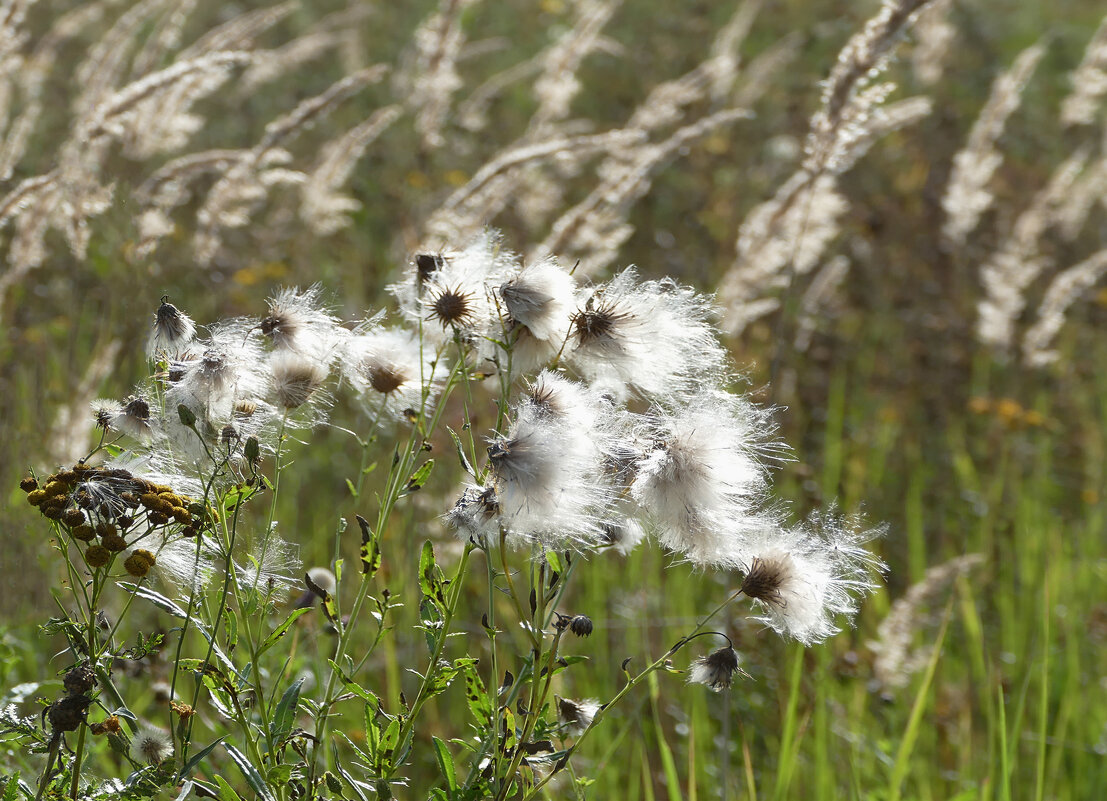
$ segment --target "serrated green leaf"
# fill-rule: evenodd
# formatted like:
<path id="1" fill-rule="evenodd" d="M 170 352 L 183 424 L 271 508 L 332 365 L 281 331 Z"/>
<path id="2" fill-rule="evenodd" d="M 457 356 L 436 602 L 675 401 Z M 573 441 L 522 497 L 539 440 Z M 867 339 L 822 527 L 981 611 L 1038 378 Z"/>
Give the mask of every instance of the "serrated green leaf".
<path id="1" fill-rule="evenodd" d="M 274 712 L 270 727 L 270 738 L 276 744 L 282 743 L 292 730 L 298 706 L 300 691 L 305 678 L 301 677 L 294 682 L 284 693 Z"/>
<path id="2" fill-rule="evenodd" d="M 426 483 L 433 469 L 435 459 L 428 459 L 410 477 L 400 496 L 415 492 L 421 489 Z"/>
<path id="3" fill-rule="evenodd" d="M 266 638 L 259 647 L 257 654 L 258 657 L 274 646 L 289 630 L 298 618 L 309 611 L 310 607 L 305 608 L 294 609 L 283 622 L 276 627 Z"/>
<path id="4" fill-rule="evenodd" d="M 356 518 L 361 530 L 361 546 L 360 550 L 361 570 L 362 574 L 374 576 L 381 565 L 381 555 L 379 539 L 372 530 L 367 520 L 358 514 Z"/>
<path id="5" fill-rule="evenodd" d="M 374 712 L 380 709 L 380 700 L 376 695 L 360 686 L 341 669 L 334 660 L 328 658 L 328 663 L 342 682 L 345 688 L 365 701 L 373 707 Z"/>
<path id="6" fill-rule="evenodd" d="M 479 675 L 473 667 L 467 666 L 465 670 L 465 691 L 467 704 L 480 729 L 485 729 L 491 724 L 492 714 L 492 706 L 487 692 Z"/>
<path id="7" fill-rule="evenodd" d="M 456 772 L 453 758 L 446 744 L 436 736 L 432 736 L 436 757 L 450 793 L 451 794 L 458 789 Z"/>
<path id="8" fill-rule="evenodd" d="M 429 540 L 424 542 L 421 553 L 419 568 L 419 582 L 421 591 L 423 595 L 432 599 L 439 603 L 445 603 L 443 577 L 440 569 L 436 563 L 432 544 Z"/>
<path id="9" fill-rule="evenodd" d="M 264 801 L 275 801 L 266 784 L 264 779 L 258 770 L 244 754 L 234 747 L 224 743 L 224 747 L 243 775 L 252 790 Z"/>
<path id="10" fill-rule="evenodd" d="M 19 773 L 15 772 L 8 780 L 5 786 L 1 801 L 14 801 L 18 798 L 19 786 Z"/>

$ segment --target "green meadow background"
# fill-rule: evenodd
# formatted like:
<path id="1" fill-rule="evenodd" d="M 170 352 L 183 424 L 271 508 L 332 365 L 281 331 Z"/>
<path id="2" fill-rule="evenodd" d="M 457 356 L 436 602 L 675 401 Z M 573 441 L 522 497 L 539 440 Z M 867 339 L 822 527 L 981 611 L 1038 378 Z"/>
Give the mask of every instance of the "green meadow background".
<path id="1" fill-rule="evenodd" d="M 721 696 L 664 673 L 620 707 L 575 763 L 588 799 L 659 799 L 1096 799 L 1107 790 L 1107 369 L 1107 289 L 1094 290 L 1074 307 L 1059 342 L 1062 358 L 1046 370 L 1031 370 L 980 347 L 973 335 L 981 262 L 1008 233 L 1012 219 L 1074 147 L 1103 139 L 1103 112 L 1093 127 L 1065 132 L 1056 121 L 1068 78 L 1105 9 L 1096 2 L 962 1 L 949 14 L 959 34 L 940 82 L 920 87 L 905 56 L 889 69 L 901 97 L 925 91 L 936 103 L 930 118 L 882 140 L 841 183 L 851 206 L 832 252 L 852 257 L 839 303 L 821 315 L 810 348 L 795 348 L 800 290 L 783 293 L 781 310 L 727 341 L 756 398 L 776 406 L 781 436 L 795 456 L 776 470 L 776 491 L 798 517 L 833 504 L 889 526 L 876 547 L 890 568 L 884 587 L 865 603 L 854 627 L 821 646 L 804 649 L 763 630 L 736 604 L 716 625 L 733 639 L 749 677 Z M 59 410 L 78 394 L 89 364 L 118 341 L 114 367 L 93 391 L 119 398 L 145 373 L 144 340 L 160 296 L 166 294 L 200 322 L 264 311 L 264 299 L 278 286 L 322 282 L 339 313 L 350 319 L 387 305 L 384 288 L 418 243 L 420 220 L 525 126 L 535 100 L 524 83 L 495 104 L 489 134 L 432 152 L 415 147 L 409 117 L 390 128 L 360 163 L 350 190 L 363 204 L 351 227 L 322 239 L 297 226 L 276 234 L 234 233 L 219 264 L 199 269 L 190 260 L 187 224 L 151 258 L 138 259 L 127 191 L 149 171 L 117 159 L 115 205 L 95 222 L 88 260 L 76 261 L 57 237 L 46 264 L 28 274 L 2 298 L 0 339 L 0 696 L 17 683 L 57 681 L 61 646 L 35 629 L 54 612 L 61 567 L 45 527 L 16 485 L 29 468 L 54 468 L 46 448 Z M 872 2 L 765 0 L 742 51 L 752 58 L 788 34 L 799 37 L 797 56 L 754 107 L 757 116 L 700 141 L 662 172 L 630 215 L 635 231 L 619 259 L 652 278 L 671 275 L 709 292 L 732 261 L 737 230 L 746 213 L 775 190 L 796 165 L 774 158 L 782 143 L 800 143 L 838 50 L 877 8 Z M 595 620 L 595 634 L 569 646 L 590 660 L 563 674 L 560 696 L 605 700 L 620 687 L 620 663 L 630 655 L 640 667 L 670 646 L 733 587 L 736 576 L 697 572 L 651 546 L 625 557 L 603 552 L 579 564 L 566 606 Z M 605 31 L 621 48 L 587 58 L 572 113 L 604 129 L 626 119 L 651 86 L 693 68 L 734 7 L 717 1 L 627 0 Z M 939 244 L 942 193 L 949 168 L 997 73 L 1043 35 L 1050 48 L 1000 144 L 1006 159 L 992 184 L 999 201 L 965 248 L 950 253 Z M 294 450 L 295 466 L 284 475 L 277 519 L 308 565 L 328 563 L 338 518 L 375 512 L 372 489 L 384 479 L 391 448 L 380 442 L 363 496 L 352 498 L 345 480 L 356 476 L 361 452 L 343 431 L 322 427 Z M 459 548 L 438 521 L 458 483 L 448 442 L 441 442 L 435 478 L 422 492 L 405 500 L 387 537 L 380 583 L 407 604 L 397 620 L 416 619 L 418 550 L 429 537 L 447 564 Z M 509 1 L 476 4 L 464 16 L 469 39 L 496 45 L 460 66 L 467 87 L 537 51 L 571 19 L 566 3 Z M 256 142 L 266 122 L 341 77 L 340 59 L 324 56 L 248 97 L 204 101 L 209 123 L 194 139 L 192 149 Z M 981 561 L 926 600 L 912 620 L 911 647 L 922 655 L 903 686 L 883 686 L 874 673 L 872 643 L 892 604 L 936 566 L 970 553 Z M 396 61 L 428 3 L 376 3 L 358 24 L 367 63 Z M 68 77 L 83 50 L 66 50 L 46 89 L 53 98 L 31 152 L 9 184 L 48 169 L 67 122 Z M 426 660 L 421 634 L 400 632 L 359 677 L 387 700 L 416 685 L 407 668 Z M 386 85 L 361 92 L 296 143 L 305 154 L 390 100 Z M 459 687 L 437 698 L 422 738 L 464 736 L 464 698 Z M 1107 216 L 1099 207 L 1078 242 L 1055 253 L 1063 267 L 1104 246 Z M 168 672 L 156 659 L 139 675 L 118 677 L 137 713 L 154 704 L 148 685 Z M 307 3 L 266 36 L 275 43 L 289 39 L 339 4 Z M 306 669 L 334 643 L 311 619 L 298 632 L 296 664 Z M 479 559 L 461 608 L 462 626 L 478 633 L 485 604 Z M 193 38 L 229 14 L 229 4 L 202 0 L 186 30 Z M 530 245 L 510 210 L 493 222 L 517 251 Z M 336 425 L 364 429 L 365 420 L 340 400 L 331 414 Z M 29 12 L 40 29 L 67 4 L 42 2 Z M 474 404 L 474 429 L 483 430 L 495 420 L 492 400 Z M 0 742 L 0 769 L 29 764 Z M 568 183 L 571 198 L 588 191 L 588 174 Z M 575 797 L 566 781 L 551 786 L 549 798 Z M 100 770 L 113 771 L 106 748 L 90 757 Z M 142 619 L 150 630 L 171 625 L 151 612 Z M 352 534 L 339 545 L 349 559 L 355 554 Z M 90 45 L 102 29 L 92 28 L 78 42 Z M 458 656 L 476 637 L 452 645 Z"/>

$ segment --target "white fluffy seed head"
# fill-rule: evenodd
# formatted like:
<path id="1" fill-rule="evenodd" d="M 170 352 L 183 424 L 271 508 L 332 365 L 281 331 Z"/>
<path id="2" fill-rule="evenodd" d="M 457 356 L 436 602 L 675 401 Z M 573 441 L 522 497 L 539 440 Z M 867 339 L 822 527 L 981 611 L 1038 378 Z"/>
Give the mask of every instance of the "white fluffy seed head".
<path id="1" fill-rule="evenodd" d="M 152 359 L 175 359 L 179 352 L 190 344 L 196 333 L 195 325 L 189 316 L 168 301 L 168 297 L 163 297 L 158 309 L 155 313 L 153 327 L 147 345 L 147 354 Z"/>
<path id="2" fill-rule="evenodd" d="M 550 258 L 524 266 L 499 287 L 499 293 L 512 320 L 524 326 L 535 338 L 549 343 L 559 349 L 569 330 L 570 317 L 574 304 L 575 284 L 571 275 L 560 266 L 555 259 Z"/>
<path id="3" fill-rule="evenodd" d="M 786 634 L 805 644 L 819 643 L 839 631 L 836 618 L 840 616 L 851 618 L 856 613 L 860 598 L 877 587 L 875 575 L 883 566 L 878 558 L 862 546 L 883 530 L 865 530 L 856 519 L 844 519 L 832 515 L 815 516 L 799 526 L 764 532 L 759 542 L 751 543 L 749 558 L 743 568 L 743 590 L 764 612 L 759 619 L 781 634 Z"/>
<path id="4" fill-rule="evenodd" d="M 407 409 L 417 410 L 422 406 L 424 387 L 428 390 L 427 401 L 431 404 L 440 382 L 437 378 L 432 350 L 421 343 L 414 332 L 398 328 L 384 328 L 353 335 L 347 344 L 345 353 L 341 362 L 343 375 L 355 390 L 365 411 L 376 419 L 381 426 L 389 426 L 401 418 Z"/>
<path id="5" fill-rule="evenodd" d="M 167 733 L 154 727 L 146 726 L 139 730 L 131 740 L 130 751 L 130 757 L 134 762 L 152 765 L 159 765 L 173 754 L 173 742 Z"/>
<path id="6" fill-rule="evenodd" d="M 715 314 L 709 299 L 670 280 L 640 282 L 634 268 L 628 268 L 606 284 L 589 288 L 580 293 L 565 354 L 566 361 L 590 382 L 602 386 L 620 399 L 632 394 L 665 403 L 682 404 L 706 384 L 716 385 L 724 375 L 725 353 L 719 342 L 716 328 L 709 321 Z"/>
<path id="7" fill-rule="evenodd" d="M 632 498 L 653 519 L 660 542 L 701 567 L 733 567 L 740 564 L 746 553 L 746 542 L 751 534 L 772 523 L 771 513 L 760 509 L 768 481 L 767 471 L 758 453 L 766 436 L 762 415 L 740 397 L 705 392 L 676 414 L 655 410 L 647 419 L 642 438 L 652 444 L 636 466 L 631 490 Z"/>

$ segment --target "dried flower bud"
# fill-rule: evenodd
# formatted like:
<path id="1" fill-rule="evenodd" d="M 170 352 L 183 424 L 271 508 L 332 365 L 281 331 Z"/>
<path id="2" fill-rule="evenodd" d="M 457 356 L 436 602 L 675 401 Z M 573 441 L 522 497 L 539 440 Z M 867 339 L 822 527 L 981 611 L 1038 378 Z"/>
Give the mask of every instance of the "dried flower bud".
<path id="1" fill-rule="evenodd" d="M 70 695 L 56 701 L 47 708 L 46 715 L 54 732 L 74 731 L 85 721 L 88 707 L 93 703 L 91 699 L 83 695 Z"/>
<path id="2" fill-rule="evenodd" d="M 36 478 L 29 476 L 22 479 L 19 486 L 26 493 L 30 493 L 38 488 L 38 482 Z"/>
<path id="3" fill-rule="evenodd" d="M 78 525 L 71 530 L 71 535 L 76 539 L 86 542 L 90 542 L 95 539 L 96 534 L 90 525 Z"/>
<path id="4" fill-rule="evenodd" d="M 688 682 L 702 684 L 717 692 L 730 687 L 735 673 L 739 671 L 739 658 L 733 647 L 727 646 L 698 659 L 690 666 Z"/>
<path id="5" fill-rule="evenodd" d="M 45 491 L 41 489 L 36 489 L 28 493 L 27 499 L 29 504 L 33 506 L 38 506 L 48 497 Z"/>
<path id="6" fill-rule="evenodd" d="M 85 551 L 85 559 L 87 564 L 93 568 L 98 568 L 107 564 L 111 558 L 112 552 L 102 545 L 98 544 L 93 544 Z"/>
<path id="7" fill-rule="evenodd" d="M 111 715 L 102 722 L 91 724 L 90 729 L 94 736 L 98 736 L 106 734 L 118 734 L 121 730 L 120 721 L 117 716 Z"/>
<path id="8" fill-rule="evenodd" d="M 569 622 L 569 630 L 575 635 L 579 637 L 587 637 L 593 632 L 593 624 L 590 618 L 584 615 L 574 615 Z"/>
<path id="9" fill-rule="evenodd" d="M 73 508 L 69 508 L 64 513 L 62 519 L 68 525 L 72 527 L 79 526 L 85 522 L 85 515 L 79 509 Z"/>
<path id="10" fill-rule="evenodd" d="M 70 669 L 63 677 L 63 682 L 67 695 L 76 696 L 84 695 L 89 692 L 95 687 L 96 681 L 95 673 L 89 664 L 83 663 Z"/>

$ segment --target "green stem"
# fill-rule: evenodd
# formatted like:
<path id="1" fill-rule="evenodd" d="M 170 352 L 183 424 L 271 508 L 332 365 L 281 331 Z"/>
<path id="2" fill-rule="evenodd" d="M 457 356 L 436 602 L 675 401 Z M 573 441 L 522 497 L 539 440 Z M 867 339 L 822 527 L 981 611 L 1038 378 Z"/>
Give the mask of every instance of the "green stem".
<path id="1" fill-rule="evenodd" d="M 597 711 L 593 719 L 577 738 L 574 744 L 567 749 L 564 759 L 566 763 L 589 735 L 605 717 L 607 712 L 651 674 L 663 666 L 667 660 L 701 632 L 711 619 L 740 595 L 743 591 L 739 588 L 697 623 L 692 632 L 684 637 L 637 675 L 627 681 L 614 697 Z M 551 771 L 524 796 L 522 801 L 527 801 L 536 797 L 557 771 Z"/>

